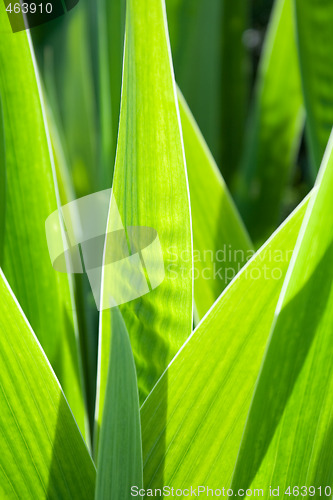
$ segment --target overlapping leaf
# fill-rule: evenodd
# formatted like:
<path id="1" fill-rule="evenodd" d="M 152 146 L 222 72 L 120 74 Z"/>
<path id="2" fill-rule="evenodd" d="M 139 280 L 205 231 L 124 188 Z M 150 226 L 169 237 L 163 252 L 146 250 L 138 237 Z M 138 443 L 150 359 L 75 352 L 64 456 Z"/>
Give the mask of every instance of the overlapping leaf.
<path id="1" fill-rule="evenodd" d="M 253 390 L 274 316 L 274 312 L 308 200 L 306 200 L 242 270 L 220 297 L 169 366 L 142 407 L 141 413 L 143 440 L 145 487 L 159 487 L 163 484 L 186 489 L 192 485 L 203 484 L 213 488 L 229 487 L 230 482 Z"/>
<path id="2" fill-rule="evenodd" d="M 0 496 L 7 499 L 22 498 L 29 500 L 46 498 L 76 500 L 83 499 L 92 500 L 94 492 L 95 469 L 88 451 L 57 380 L 48 361 L 1 271 L 0 272 L 0 359 L 1 363 L 0 378 Z"/>
<path id="3" fill-rule="evenodd" d="M 251 483 L 264 489 L 268 498 L 268 485 L 282 487 L 281 497 L 289 485 L 333 487 L 333 451 L 330 445 L 333 421 L 332 416 L 333 359 L 332 348 L 333 324 L 333 164 L 333 134 L 325 154 L 314 191 L 305 216 L 277 307 L 269 341 L 260 372 L 244 432 L 233 480 L 233 485 L 247 488 Z"/>
<path id="4" fill-rule="evenodd" d="M 248 235 L 230 195 L 226 185 L 182 95 L 179 90 L 178 96 L 184 143 L 191 200 L 191 212 L 193 228 L 194 284 L 194 296 L 197 315 L 200 320 L 219 296 L 228 283 L 232 280 L 253 252 L 253 247 Z M 186 258 L 190 260 L 190 254 Z"/>
<path id="5" fill-rule="evenodd" d="M 131 346 L 127 330 L 118 308 L 112 313 L 112 329 L 109 368 L 104 410 L 100 436 L 96 489 L 96 499 L 111 500 L 121 500 L 127 498 L 132 486 L 142 487 L 143 479 L 141 434 L 139 401 L 136 372 Z"/>
<path id="6" fill-rule="evenodd" d="M 130 336 L 136 363 L 141 402 L 143 401 L 165 368 L 192 330 L 192 261 L 184 259 L 184 255 L 191 255 L 192 249 L 189 200 L 179 115 L 168 41 L 164 5 L 161 0 L 130 0 L 127 5 L 126 38 L 121 113 L 113 191 L 124 227 L 150 227 L 156 230 L 163 252 L 165 276 L 163 283 L 149 293 L 121 307 L 122 313 Z M 97 410 L 97 426 L 99 425 L 103 407 L 110 340 L 111 310 L 101 313 L 99 367 L 99 406 Z M 114 223 L 110 214 L 109 231 Z"/>
<path id="7" fill-rule="evenodd" d="M 56 273 L 52 268 L 48 252 L 45 233 L 45 220 L 51 212 L 57 209 L 55 177 L 51 158 L 44 113 L 40 98 L 40 92 L 27 32 L 15 33 L 11 32 L 4 3 L 0 8 L 0 93 L 2 97 L 6 156 L 6 201 L 4 247 L 2 265 L 11 286 L 40 341 L 63 387 L 72 409 L 83 433 L 85 426 L 85 413 L 79 367 L 78 349 L 76 341 L 76 320 L 72 305 L 68 275 Z"/>
<path id="8" fill-rule="evenodd" d="M 89 46 L 87 38 L 87 8 L 84 2 L 80 2 L 70 19 L 63 36 L 65 44 L 63 52 L 56 51 L 57 57 L 55 71 L 59 72 L 61 76 L 58 80 L 58 89 L 59 101 L 61 105 L 62 119 L 69 156 L 71 170 L 75 189 L 79 197 L 98 190 L 100 186 L 98 180 L 97 143 L 94 91 L 91 73 L 91 61 L 89 57 Z M 62 68 L 60 72 L 58 65 Z"/>

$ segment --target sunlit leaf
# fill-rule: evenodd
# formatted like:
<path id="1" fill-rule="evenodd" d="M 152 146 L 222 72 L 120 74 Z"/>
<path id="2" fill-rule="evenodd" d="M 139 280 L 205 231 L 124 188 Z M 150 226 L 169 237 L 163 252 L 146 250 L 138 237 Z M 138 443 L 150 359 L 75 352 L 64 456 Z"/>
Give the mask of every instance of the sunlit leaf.
<path id="1" fill-rule="evenodd" d="M 185 489 L 196 484 L 203 484 L 213 488 L 229 487 L 230 482 L 253 390 L 274 316 L 274 312 L 308 200 L 306 200 L 265 244 L 224 291 L 171 363 L 143 405 L 141 412 L 144 462 L 144 487 L 157 487 L 163 484 Z"/>
<path id="2" fill-rule="evenodd" d="M 45 498 L 76 500 L 82 499 L 91 500 L 94 494 L 95 468 L 63 393 L 47 359 L 8 284 L 0 270 L 0 360 L 1 364 L 0 377 L 0 496 L 5 499 L 20 498 L 35 500 Z"/>
<path id="3" fill-rule="evenodd" d="M 232 484 L 246 488 L 253 483 L 267 489 L 269 485 L 281 487 L 285 491 L 289 485 L 333 487 L 333 451 L 330 443 L 332 434 L 333 380 L 332 366 L 333 302 L 333 232 L 333 134 L 325 154 L 311 200 L 308 206 L 276 310 L 268 345 L 265 353 L 244 432 Z"/>
<path id="4" fill-rule="evenodd" d="M 152 292 L 120 307 L 130 336 L 137 369 L 138 382 L 141 402 L 145 399 L 160 375 L 192 330 L 192 260 L 183 261 L 185 255 L 191 255 L 192 250 L 189 199 L 176 92 L 171 63 L 164 7 L 162 0 L 130 0 L 127 5 L 126 38 L 121 113 L 113 189 L 113 193 L 124 227 L 149 227 L 156 231 L 163 253 L 165 278 L 158 287 L 151 286 Z M 110 340 L 111 310 L 103 310 L 100 319 L 99 388 L 99 406 L 97 412 L 97 428 L 99 424 L 103 408 Z M 130 287 L 136 283 L 132 276 L 126 276 L 121 280 L 127 280 Z M 106 282 L 113 279 L 112 274 L 106 278 L 107 265 L 104 269 L 104 288 Z M 115 222 L 110 214 L 108 231 L 112 229 Z M 107 238 L 106 253 L 110 250 Z"/>
<path id="5" fill-rule="evenodd" d="M 224 181 L 192 115 L 180 91 L 178 91 L 178 96 L 184 143 L 191 200 L 191 210 L 193 229 L 194 283 L 194 294 L 196 311 L 200 320 L 219 296 L 228 283 L 232 280 L 251 254 L 253 247 Z"/>
<path id="6" fill-rule="evenodd" d="M 112 329 L 109 368 L 103 417 L 100 435 L 100 440 L 96 486 L 96 499 L 111 500 L 121 500 L 127 498 L 132 485 L 142 487 L 143 477 L 141 435 L 139 401 L 135 366 L 129 336 L 119 310 L 115 308 L 112 315 Z"/>
<path id="7" fill-rule="evenodd" d="M 0 263 L 2 262 L 4 241 L 5 227 L 6 188 L 6 184 L 5 145 L 4 126 L 2 108 L 1 93 L 0 96 Z"/>
<path id="8" fill-rule="evenodd" d="M 248 64 L 246 51 L 242 39 L 248 20 L 248 3 L 241 0 L 176 0 L 166 0 L 176 80 L 222 172 L 225 179 L 229 182 L 235 173 L 239 163 L 245 123 L 248 92 Z"/>
<path id="9" fill-rule="evenodd" d="M 55 178 L 55 173 L 36 68 L 31 50 L 30 39 L 26 32 L 11 33 L 5 6 L 0 4 L 0 31 L 1 35 L 0 54 L 0 90 L 3 106 L 6 164 L 6 204 L 4 246 L 3 258 L 1 265 L 11 286 L 42 345 L 61 383 L 82 432 L 85 433 L 85 411 L 79 367 L 76 321 L 68 275 L 57 273 L 53 270 L 48 252 L 45 231 L 45 222 L 50 213 L 57 209 L 57 188 Z"/>

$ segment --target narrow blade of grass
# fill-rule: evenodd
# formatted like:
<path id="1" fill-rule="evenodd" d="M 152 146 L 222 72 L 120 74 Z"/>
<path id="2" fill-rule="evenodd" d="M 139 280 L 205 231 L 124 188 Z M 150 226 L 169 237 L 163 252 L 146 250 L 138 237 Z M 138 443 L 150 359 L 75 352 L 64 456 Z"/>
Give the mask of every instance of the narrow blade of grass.
<path id="1" fill-rule="evenodd" d="M 263 51 L 257 79 L 255 99 L 249 123 L 236 200 L 247 227 L 256 244 L 261 244 L 278 225 L 281 214 L 281 206 L 295 163 L 304 123 L 304 115 L 301 83 L 297 53 L 292 0 L 277 0 L 274 7 Z"/>
<path id="2" fill-rule="evenodd" d="M 96 486 L 96 500 L 122 500 L 128 497 L 133 485 L 141 488 L 143 484 L 143 472 L 139 400 L 135 365 L 128 333 L 119 309 L 115 308 L 112 315 L 112 329 L 108 378 L 107 382 L 105 403 L 100 435 L 100 440 Z"/>
<path id="3" fill-rule="evenodd" d="M 39 60 L 43 62 L 42 66 L 47 93 L 58 125 L 62 132 L 61 137 L 66 154 L 75 191 L 78 197 L 86 195 L 96 191 L 100 188 L 98 164 L 97 139 L 97 116 L 94 82 L 88 40 L 88 4 L 82 0 L 71 12 L 68 17 L 50 37 L 45 51 L 39 54 Z M 109 179 L 109 188 L 112 183 Z"/>
<path id="4" fill-rule="evenodd" d="M 251 74 L 250 61 L 244 42 L 244 34 L 249 25 L 250 7 L 248 2 L 241 0 L 222 0 L 222 46 L 220 83 L 218 91 L 221 96 L 221 130 L 218 138 L 221 148 L 220 164 L 222 173 L 228 185 L 232 186 L 239 167 L 243 145 L 250 87 L 250 78 Z"/>
<path id="5" fill-rule="evenodd" d="M 191 211 L 193 227 L 194 283 L 194 297 L 198 319 L 202 318 L 224 289 L 254 252 L 252 244 L 231 197 L 227 187 L 191 113 L 182 94 L 178 90 L 178 96 L 184 143 L 191 200 Z"/>
<path id="6" fill-rule="evenodd" d="M 296 11 L 297 33 L 304 99 L 307 115 L 307 135 L 312 163 L 313 179 L 315 177 L 320 165 L 331 130 L 333 123 L 333 65 L 332 61 L 333 39 L 333 3 L 325 0 L 314 1 L 308 0 L 294 0 Z"/>
<path id="7" fill-rule="evenodd" d="M 102 187 L 109 187 L 112 182 L 113 171 L 115 158 L 119 120 L 122 73 L 123 55 L 125 20 L 125 2 L 121 0 L 103 0 L 97 5 L 96 3 L 98 26 L 98 36 L 99 82 L 99 108 L 100 130 L 100 174 Z"/>
<path id="8" fill-rule="evenodd" d="M 82 360 L 83 375 L 90 429 L 93 433 L 96 390 L 97 356 L 98 334 L 97 328 L 98 322 L 98 314 L 88 279 L 86 274 L 74 274 L 73 278 L 74 284 L 74 296 L 77 315 L 80 349 Z M 57 124 L 50 106 L 47 109 L 48 122 L 52 141 L 52 148 L 53 152 L 61 205 L 65 205 L 75 199 L 74 189 L 69 171 L 68 164 Z"/>

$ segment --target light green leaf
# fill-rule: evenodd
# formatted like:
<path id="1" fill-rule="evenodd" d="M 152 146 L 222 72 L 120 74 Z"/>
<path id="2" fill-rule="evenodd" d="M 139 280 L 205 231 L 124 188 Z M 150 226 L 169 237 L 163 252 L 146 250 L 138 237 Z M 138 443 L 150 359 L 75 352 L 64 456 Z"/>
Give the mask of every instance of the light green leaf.
<path id="1" fill-rule="evenodd" d="M 194 267 L 194 294 L 196 309 L 200 320 L 219 296 L 228 283 L 232 280 L 251 254 L 253 247 L 224 181 L 197 125 L 180 91 L 178 91 L 178 98 L 183 134 L 191 201 L 191 211 L 193 227 Z"/>
<path id="2" fill-rule="evenodd" d="M 304 116 L 300 75 L 298 62 L 292 0 L 276 0 L 266 38 L 259 69 L 255 99 L 247 132 L 247 137 L 243 156 L 239 188 L 236 199 L 247 228 L 256 243 L 262 243 L 278 225 L 281 214 L 281 204 L 294 166 L 303 128 Z"/>
<path id="3" fill-rule="evenodd" d="M 165 276 L 163 282 L 149 293 L 120 307 L 130 336 L 137 369 L 140 400 L 144 400 L 167 365 L 192 331 L 192 261 L 182 261 L 184 255 L 192 255 L 190 212 L 187 180 L 176 92 L 171 62 L 163 0 L 130 0 L 127 4 L 126 37 L 121 112 L 113 191 L 124 227 L 149 227 L 155 229 L 163 252 Z M 96 415 L 98 428 L 103 410 L 110 341 L 110 330 L 112 310 L 104 310 L 101 315 L 99 365 L 99 404 Z M 115 222 L 110 214 L 108 230 L 112 229 Z M 104 266 L 104 284 L 113 277 L 106 277 Z M 109 251 L 107 238 L 106 253 Z M 132 277 L 127 277 L 133 284 Z"/>
<path id="4" fill-rule="evenodd" d="M 131 486 L 135 485 L 141 488 L 143 481 L 143 474 L 140 417 L 139 400 L 135 365 L 128 333 L 119 309 L 115 308 L 112 315 L 112 329 L 109 368 L 104 409 L 100 437 L 96 486 L 96 499 L 122 500 L 128 498 Z"/>
<path id="5" fill-rule="evenodd" d="M 5 142 L 4 127 L 2 107 L 1 93 L 0 96 L 0 266 L 3 258 L 3 251 L 5 228 L 5 219 L 6 197 L 6 169 L 5 146 Z"/>
<path id="6" fill-rule="evenodd" d="M 333 450 L 330 444 L 332 435 L 333 379 L 332 335 L 333 331 L 333 232 L 333 137 L 332 133 L 301 229 L 276 310 L 269 341 L 262 364 L 246 425 L 232 483 L 246 488 L 254 480 L 255 486 L 281 485 L 281 498 L 288 485 L 333 486 Z"/>
<path id="7" fill-rule="evenodd" d="M 199 277 L 195 281 L 195 295 L 196 311 L 201 319 L 228 283 L 244 263 L 244 253 L 252 247 L 217 167 L 183 97 L 179 90 L 178 95 L 191 197 L 194 245 L 194 255 L 203 260 L 195 262 L 194 275 Z M 100 91 L 101 98 L 104 104 L 101 109 L 102 117 L 102 137 L 109 143 L 111 137 L 116 136 L 119 116 L 117 96 L 120 92 L 119 76 L 121 72 L 121 61 L 123 34 L 121 29 L 122 23 L 122 8 L 119 1 L 105 1 L 104 7 L 98 9 L 101 62 L 100 66 L 102 87 Z M 108 154 L 106 163 L 103 168 L 112 169 L 112 154 Z M 113 127 L 107 123 L 112 108 Z M 171 13 L 171 20 L 175 29 L 175 16 Z M 170 0 L 167 5 L 168 9 L 172 7 Z M 102 150 L 109 151 L 109 147 L 105 146 Z M 192 259 L 189 254 L 184 259 Z M 108 55 L 109 61 L 104 60 Z M 233 124 L 237 124 L 234 117 Z M 231 142 L 226 137 L 226 142 Z M 235 125 L 238 130 L 241 128 Z"/>
<path id="8" fill-rule="evenodd" d="M 306 200 L 258 252 L 231 283 L 207 314 L 169 366 L 143 405 L 141 412 L 145 487 L 158 487 L 164 484 L 180 488 L 186 488 L 198 484 L 205 484 L 216 488 L 227 487 L 230 481 L 252 394 L 269 333 L 279 295 L 306 207 Z"/>
<path id="9" fill-rule="evenodd" d="M 52 156 L 45 119 L 45 114 L 40 95 L 40 87 L 31 49 L 30 40 L 26 32 L 12 34 L 4 4 L 0 5 L 0 93 L 2 98 L 5 136 L 7 188 L 6 195 L 5 237 L 3 260 L 1 264 L 12 288 L 42 345 L 61 383 L 72 410 L 83 433 L 85 428 L 85 412 L 79 368 L 78 346 L 76 340 L 76 319 L 71 299 L 70 283 L 67 275 L 54 272 L 52 268 L 47 246 L 45 231 L 45 221 L 50 214 L 57 209 L 57 190 Z"/>
<path id="10" fill-rule="evenodd" d="M 295 0 L 297 33 L 304 99 L 307 115 L 307 135 L 311 157 L 314 177 L 318 171 L 333 124 L 333 46 L 333 3 L 326 0 Z"/>
<path id="11" fill-rule="evenodd" d="M 94 494 L 95 468 L 58 382 L 51 367 L 17 301 L 10 289 L 0 269 L 0 449 L 0 496 L 4 499 L 22 498 L 29 500 L 49 498 L 63 500 L 91 500 Z"/>

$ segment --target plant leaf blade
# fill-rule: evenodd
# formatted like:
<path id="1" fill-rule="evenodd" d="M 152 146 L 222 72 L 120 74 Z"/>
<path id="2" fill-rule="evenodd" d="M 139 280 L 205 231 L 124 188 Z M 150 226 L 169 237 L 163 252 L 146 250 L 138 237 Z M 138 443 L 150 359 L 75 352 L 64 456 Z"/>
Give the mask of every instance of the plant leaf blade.
<path id="1" fill-rule="evenodd" d="M 328 466 L 324 475 L 320 470 L 319 463 L 332 462 L 332 450 L 323 445 L 332 421 L 330 410 L 333 403 L 329 388 L 333 383 L 331 367 L 331 349 L 333 325 L 333 295 L 332 291 L 333 243 L 331 228 L 333 223 L 333 134 L 325 154 L 311 200 L 308 206 L 277 307 L 268 345 L 265 353 L 248 417 L 233 478 L 234 485 L 248 485 L 254 480 L 265 485 L 265 477 L 279 479 L 281 486 L 309 484 L 310 477 L 320 486 L 319 478 L 325 478 L 325 485 L 333 486 L 333 475 Z"/>
<path id="2" fill-rule="evenodd" d="M 7 283 L 1 270 L 0 272 L 0 355 L 1 359 L 0 384 L 0 429 L 1 456 L 0 461 L 0 493 L 3 498 L 19 498 L 34 499 L 38 498 L 91 499 L 94 491 L 95 469 L 88 451 L 57 380 L 43 351 Z"/>
<path id="3" fill-rule="evenodd" d="M 333 100 L 331 90 L 333 86 L 333 73 L 332 58 L 333 36 L 332 28 L 333 18 L 333 6 L 331 2 L 319 1 L 318 2 L 295 0 L 297 34 L 304 100 L 307 114 L 307 135 L 310 152 L 312 159 L 312 169 L 315 176 L 318 171 L 330 134 L 333 122 Z"/>
<path id="4" fill-rule="evenodd" d="M 127 497 L 132 485 L 142 488 L 143 479 L 142 452 L 139 401 L 135 365 L 128 333 L 119 309 L 115 308 L 112 317 L 112 331 L 108 378 L 106 390 L 106 397 L 100 434 L 100 441 L 96 485 L 96 500 L 103 499 L 121 500 Z"/>
<path id="5" fill-rule="evenodd" d="M 235 276 L 253 252 L 253 246 L 224 181 L 184 98 L 178 89 L 178 99 L 183 135 L 191 201 L 191 213 L 193 229 L 194 281 L 194 298 L 198 320 L 203 317 L 228 284 Z"/>
<path id="6" fill-rule="evenodd" d="M 6 202 L 4 248 L 1 265 L 11 286 L 58 376 L 81 430 L 85 434 L 86 420 L 76 335 L 76 319 L 72 304 L 71 285 L 68 275 L 55 272 L 52 268 L 47 246 L 45 231 L 45 221 L 52 211 L 57 209 L 57 190 L 40 87 L 30 39 L 26 32 L 15 33 L 11 32 L 5 6 L 0 4 L 0 29 L 1 33 L 0 58 L 1 71 L 0 78 L 0 93 L 2 97 L 5 140 L 6 168 Z"/>
<path id="7" fill-rule="evenodd" d="M 147 227 L 156 230 L 163 253 L 165 278 L 160 285 L 141 297 L 120 307 L 130 337 L 137 369 L 140 401 L 144 400 L 169 362 L 192 330 L 192 261 L 182 262 L 182 254 L 192 255 L 192 239 L 188 188 L 177 100 L 168 39 L 164 3 L 160 0 L 147 0 L 143 2 L 130 0 L 127 5 L 126 37 L 121 111 L 113 189 L 114 198 L 125 230 L 130 227 Z M 99 385 L 99 405 L 96 422 L 98 430 L 103 407 L 109 347 L 112 309 L 102 311 L 100 318 Z M 104 295 L 107 283 L 113 283 L 111 275 L 106 275 L 108 266 L 104 266 Z M 115 222 L 110 211 L 108 231 L 112 229 Z M 106 253 L 111 250 L 106 239 Z M 170 256 L 176 253 L 176 263 Z"/>
<path id="8" fill-rule="evenodd" d="M 282 202 L 295 164 L 304 124 L 304 114 L 300 72 L 297 51 L 292 0 L 276 0 L 274 7 L 264 45 L 257 77 L 255 97 L 248 126 L 237 192 L 236 200 L 245 223 L 254 241 L 261 244 L 275 229 L 279 222 Z"/>
<path id="9" fill-rule="evenodd" d="M 142 407 L 141 414 L 144 462 L 144 477 L 145 487 L 158 487 L 162 484 L 183 488 L 196 484 L 207 484 L 211 487 L 220 488 L 222 483 L 226 488 L 230 483 L 244 424 L 270 329 L 279 295 L 308 201 L 307 198 L 240 272 L 207 314 L 169 366 Z"/>

